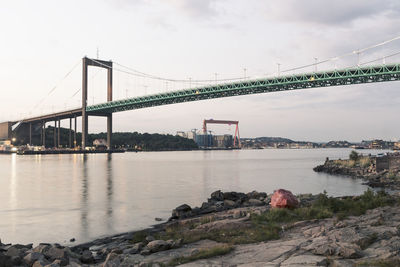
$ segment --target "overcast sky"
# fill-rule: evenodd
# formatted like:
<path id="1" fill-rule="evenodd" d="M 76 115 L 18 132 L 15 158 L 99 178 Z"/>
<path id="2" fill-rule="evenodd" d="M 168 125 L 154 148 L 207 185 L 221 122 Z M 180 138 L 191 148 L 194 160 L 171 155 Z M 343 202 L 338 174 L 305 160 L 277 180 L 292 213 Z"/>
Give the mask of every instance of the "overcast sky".
<path id="1" fill-rule="evenodd" d="M 81 58 L 85 56 L 107 60 L 150 74 L 175 79 L 223 79 L 247 76 L 251 78 L 263 77 L 277 72 L 277 62 L 282 70 L 313 63 L 315 59 L 322 60 L 360 49 L 399 36 L 400 2 L 393 0 L 338 0 L 334 1 L 308 0 L 265 1 L 259 0 L 155 0 L 21 1 L 2 1 L 0 9 L 0 70 L 1 92 L 0 121 L 15 120 L 30 116 L 80 106 Z M 241 137 L 280 136 L 298 140 L 324 141 L 335 140 L 357 141 L 375 138 L 398 140 L 400 136 L 400 82 L 305 90 L 235 97 L 163 106 L 114 114 L 114 131 L 129 131 L 171 133 L 201 128 L 203 118 L 239 120 Z M 119 99 L 195 86 L 195 83 L 168 83 L 125 74 L 114 70 L 114 98 Z M 89 75 L 89 104 L 106 102 L 105 72 L 91 67 Z M 400 51 L 400 40 L 359 55 L 361 63 Z M 358 57 L 354 55 L 318 66 L 318 69 L 332 69 L 358 64 Z M 89 132 L 106 131 L 105 119 L 89 118 Z M 233 133 L 233 126 L 209 126 L 217 133 Z M 391 57 L 385 62 L 400 62 L 400 57 Z M 314 71 L 312 67 L 301 71 Z"/>

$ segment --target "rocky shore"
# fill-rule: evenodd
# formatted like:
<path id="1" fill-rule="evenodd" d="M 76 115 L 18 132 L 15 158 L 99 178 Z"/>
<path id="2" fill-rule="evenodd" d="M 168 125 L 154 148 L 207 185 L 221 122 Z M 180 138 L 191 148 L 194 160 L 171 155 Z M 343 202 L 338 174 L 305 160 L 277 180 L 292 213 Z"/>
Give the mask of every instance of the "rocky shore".
<path id="1" fill-rule="evenodd" d="M 317 172 L 322 172 L 334 175 L 341 175 L 348 176 L 354 178 L 359 178 L 364 180 L 366 185 L 376 188 L 383 188 L 393 190 L 400 190 L 400 168 L 396 166 L 389 169 L 377 170 L 376 166 L 374 163 L 374 158 L 370 156 L 359 157 L 357 160 L 345 159 L 347 160 L 331 160 L 327 159 L 323 165 L 316 166 L 313 170 Z"/>
<path id="2" fill-rule="evenodd" d="M 147 229 L 99 239 L 72 247 L 65 247 L 58 244 L 40 244 L 34 247 L 30 244 L 26 245 L 0 243 L 0 266 L 172 266 L 352 266 L 357 263 L 361 266 L 382 266 L 377 264 L 382 261 L 387 266 L 398 266 L 400 257 L 400 211 L 398 198 L 382 193 L 374 193 L 370 191 L 359 197 L 331 198 L 323 194 L 317 195 L 298 195 L 299 207 L 295 209 L 271 209 L 270 204 L 271 194 L 254 191 L 249 193 L 227 192 L 216 191 L 198 209 L 185 204 L 174 209 L 168 221 Z M 349 216 L 354 213 L 360 216 Z"/>

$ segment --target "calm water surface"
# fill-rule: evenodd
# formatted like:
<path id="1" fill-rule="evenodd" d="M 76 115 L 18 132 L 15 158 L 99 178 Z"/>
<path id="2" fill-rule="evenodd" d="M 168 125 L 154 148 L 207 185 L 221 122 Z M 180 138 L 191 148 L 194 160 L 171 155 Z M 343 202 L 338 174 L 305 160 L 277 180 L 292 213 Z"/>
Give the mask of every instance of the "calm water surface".
<path id="1" fill-rule="evenodd" d="M 215 190 L 248 192 L 254 190 L 272 193 L 274 189 L 283 188 L 288 189 L 295 193 L 319 193 L 325 190 L 331 195 L 337 196 L 360 194 L 368 188 L 362 185 L 360 180 L 315 173 L 311 168 L 323 163 L 326 157 L 335 158 L 346 158 L 351 150 L 345 149 L 277 150 L 214 151 L 162 152 L 129 153 L 108 155 L 104 154 L 82 155 L 37 155 L 30 156 L 0 155 L 0 238 L 3 243 L 23 243 L 56 242 L 69 245 L 69 238 L 75 238 L 80 243 L 102 236 L 144 228 L 154 224 L 154 217 L 169 218 L 172 209 L 183 203 L 198 207 Z M 361 151 L 367 153 L 376 151 Z"/>

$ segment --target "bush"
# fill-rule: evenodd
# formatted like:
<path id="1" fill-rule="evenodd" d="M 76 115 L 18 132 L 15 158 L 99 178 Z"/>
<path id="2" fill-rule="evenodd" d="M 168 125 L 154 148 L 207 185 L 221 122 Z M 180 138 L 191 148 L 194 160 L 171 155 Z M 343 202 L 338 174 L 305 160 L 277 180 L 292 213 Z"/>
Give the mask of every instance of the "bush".
<path id="1" fill-rule="evenodd" d="M 349 156 L 349 159 L 355 161 L 357 161 L 358 160 L 360 156 L 359 155 L 356 151 L 353 150 L 353 152 L 352 150 Z"/>

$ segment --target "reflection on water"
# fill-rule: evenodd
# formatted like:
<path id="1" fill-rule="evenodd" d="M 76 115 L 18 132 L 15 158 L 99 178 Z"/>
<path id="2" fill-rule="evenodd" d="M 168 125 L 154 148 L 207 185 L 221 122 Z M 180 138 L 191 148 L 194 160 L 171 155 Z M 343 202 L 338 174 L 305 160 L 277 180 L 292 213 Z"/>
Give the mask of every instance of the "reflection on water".
<path id="1" fill-rule="evenodd" d="M 112 154 L 107 155 L 106 171 L 107 183 L 107 202 L 105 207 L 106 213 L 105 219 L 107 227 L 108 232 L 114 232 L 112 225 L 113 219 L 112 215 L 113 215 L 113 187 L 113 183 L 112 176 L 113 178 L 112 163 Z"/>
<path id="2" fill-rule="evenodd" d="M 82 178 L 81 176 L 82 184 L 81 203 L 80 208 L 81 214 L 80 219 L 81 221 L 80 226 L 81 224 L 81 229 L 80 234 L 83 239 L 88 239 L 90 235 L 89 236 L 88 227 L 88 190 L 89 186 L 88 181 L 88 168 L 86 163 L 87 161 L 87 155 L 85 154 L 83 155 L 82 156 Z"/>
<path id="3" fill-rule="evenodd" d="M 343 195 L 360 194 L 366 189 L 359 180 L 314 173 L 311 168 L 323 162 L 326 157 L 335 158 L 346 158 L 350 151 L 346 149 L 316 149 L 312 150 L 263 150 L 166 152 L 78 155 L 38 155 L 34 156 L 0 155 L 0 237 L 2 241 L 15 243 L 46 242 L 68 243 L 69 239 L 76 238 L 77 242 L 85 242 L 101 236 L 143 228 L 154 224 L 154 217 L 168 218 L 172 209 L 178 205 L 186 203 L 192 206 L 199 205 L 215 190 L 248 192 L 254 190 L 271 192 L 276 188 L 285 188 L 297 193 L 318 193 L 325 190 L 331 195 Z"/>

